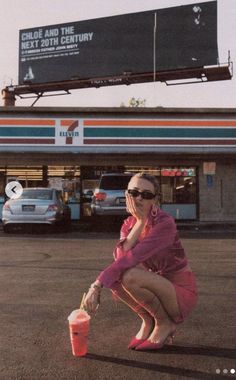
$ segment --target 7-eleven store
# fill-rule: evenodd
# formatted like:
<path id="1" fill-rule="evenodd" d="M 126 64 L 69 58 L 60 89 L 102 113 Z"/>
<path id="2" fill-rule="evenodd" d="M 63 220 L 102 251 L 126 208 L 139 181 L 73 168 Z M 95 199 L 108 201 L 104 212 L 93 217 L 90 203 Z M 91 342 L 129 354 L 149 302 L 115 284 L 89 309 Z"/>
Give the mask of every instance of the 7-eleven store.
<path id="1" fill-rule="evenodd" d="M 63 189 L 71 207 L 73 219 L 81 219 L 85 212 L 82 206 L 81 192 L 96 188 L 100 175 L 105 172 L 126 171 L 145 171 L 156 175 L 159 179 L 161 187 L 161 206 L 179 221 L 208 222 L 236 222 L 236 109 L 174 109 L 152 108 L 139 109 L 127 108 L 38 108 L 0 107 L 0 208 L 5 201 L 5 184 L 14 179 L 20 181 L 23 186 L 53 186 Z"/>

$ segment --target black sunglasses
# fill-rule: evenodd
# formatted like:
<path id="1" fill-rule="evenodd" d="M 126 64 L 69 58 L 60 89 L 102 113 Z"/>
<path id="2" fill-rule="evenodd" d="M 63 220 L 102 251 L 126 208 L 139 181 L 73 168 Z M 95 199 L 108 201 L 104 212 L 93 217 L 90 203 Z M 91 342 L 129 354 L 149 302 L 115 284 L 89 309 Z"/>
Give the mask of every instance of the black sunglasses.
<path id="1" fill-rule="evenodd" d="M 143 199 L 149 200 L 155 198 L 156 194 L 154 194 L 148 191 L 143 191 L 141 192 L 137 190 L 133 189 L 128 189 L 128 194 L 129 194 L 134 198 L 138 197 L 140 195 L 142 198 Z"/>

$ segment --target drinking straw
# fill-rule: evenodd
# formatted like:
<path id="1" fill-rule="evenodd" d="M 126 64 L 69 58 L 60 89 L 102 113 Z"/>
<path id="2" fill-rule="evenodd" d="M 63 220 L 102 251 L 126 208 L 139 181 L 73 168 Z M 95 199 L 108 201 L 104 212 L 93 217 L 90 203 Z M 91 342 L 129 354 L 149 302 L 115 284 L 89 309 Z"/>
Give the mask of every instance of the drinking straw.
<path id="1" fill-rule="evenodd" d="M 86 293 L 84 293 L 80 304 L 80 309 L 84 309 L 84 302 L 86 295 Z"/>

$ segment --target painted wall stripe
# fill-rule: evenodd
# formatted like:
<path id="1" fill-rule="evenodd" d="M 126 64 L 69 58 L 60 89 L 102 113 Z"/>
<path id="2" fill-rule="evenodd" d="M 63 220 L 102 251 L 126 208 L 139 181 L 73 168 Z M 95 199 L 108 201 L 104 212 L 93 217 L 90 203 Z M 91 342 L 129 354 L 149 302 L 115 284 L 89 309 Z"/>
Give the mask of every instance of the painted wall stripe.
<path id="1" fill-rule="evenodd" d="M 144 127 L 149 126 L 193 126 L 221 127 L 230 126 L 236 126 L 236 120 L 178 120 L 167 120 L 163 119 L 157 120 L 134 120 L 128 119 L 124 120 L 124 119 L 120 120 L 114 119 L 85 119 L 84 122 L 84 126 L 140 126 Z"/>
<path id="2" fill-rule="evenodd" d="M 38 126 L 36 125 L 45 126 L 55 126 L 55 122 L 57 121 L 50 119 L 0 119 L 0 125 L 4 125 L 21 126 Z"/>
<path id="3" fill-rule="evenodd" d="M 84 139 L 84 144 L 87 145 L 209 145 L 207 146 L 216 145 L 236 145 L 236 138 L 235 140 L 231 139 L 225 140 L 217 140 L 213 139 L 205 140 L 191 139 L 193 140 L 184 139 L 186 140 L 180 139 L 144 139 Z"/>
<path id="4" fill-rule="evenodd" d="M 17 136 L 27 137 L 27 136 L 31 137 L 35 136 L 42 137 L 54 137 L 55 135 L 55 129 L 53 128 L 45 128 L 47 127 L 41 128 L 42 127 L 35 128 L 37 127 L 31 128 L 23 127 L 19 128 L 13 127 L 0 127 L 0 136 L 13 137 L 11 136 L 19 137 Z"/>
<path id="5" fill-rule="evenodd" d="M 150 137 L 177 138 L 185 137 L 186 138 L 201 138 L 232 138 L 236 137 L 236 129 L 227 129 L 223 128 L 219 129 L 210 129 L 186 128 L 182 129 L 176 128 L 163 129 L 159 128 L 147 128 L 143 129 L 139 128 L 119 128 L 115 127 L 111 128 L 98 128 L 84 128 L 84 137 L 90 137 L 99 138 L 106 137 L 111 138 L 134 137 L 141 137 L 146 138 Z"/>
<path id="6" fill-rule="evenodd" d="M 21 145 L 26 144 L 44 145 L 46 145 L 53 144 L 54 146 L 55 140 L 53 139 L 34 139 L 30 138 L 28 139 L 18 138 L 20 139 L 12 138 L 13 139 L 9 138 L 4 139 L 0 138 L 0 144 L 14 144 L 12 145 L 19 144 Z"/>

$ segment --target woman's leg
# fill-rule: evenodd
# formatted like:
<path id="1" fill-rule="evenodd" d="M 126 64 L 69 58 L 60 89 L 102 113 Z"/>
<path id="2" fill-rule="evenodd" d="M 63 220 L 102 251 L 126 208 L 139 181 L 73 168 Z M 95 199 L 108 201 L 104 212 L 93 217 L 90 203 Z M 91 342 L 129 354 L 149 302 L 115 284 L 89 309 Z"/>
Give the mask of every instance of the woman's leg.
<path id="1" fill-rule="evenodd" d="M 152 342 L 162 342 L 171 334 L 175 331 L 176 326 L 173 319 L 180 315 L 175 289 L 171 282 L 163 277 L 151 272 L 141 270 L 137 268 L 133 268 L 126 271 L 122 279 L 122 285 L 132 298 L 134 298 L 137 303 L 142 305 L 155 320 L 155 327 L 148 339 Z"/>
<path id="2" fill-rule="evenodd" d="M 140 329 L 136 335 L 137 340 L 138 339 L 147 339 L 150 334 L 151 333 L 154 326 L 154 320 L 153 318 L 145 308 L 144 308 L 136 301 L 134 299 L 123 287 L 121 284 L 116 290 L 117 291 L 113 292 L 118 298 L 133 310 L 142 320 L 142 324 Z"/>

